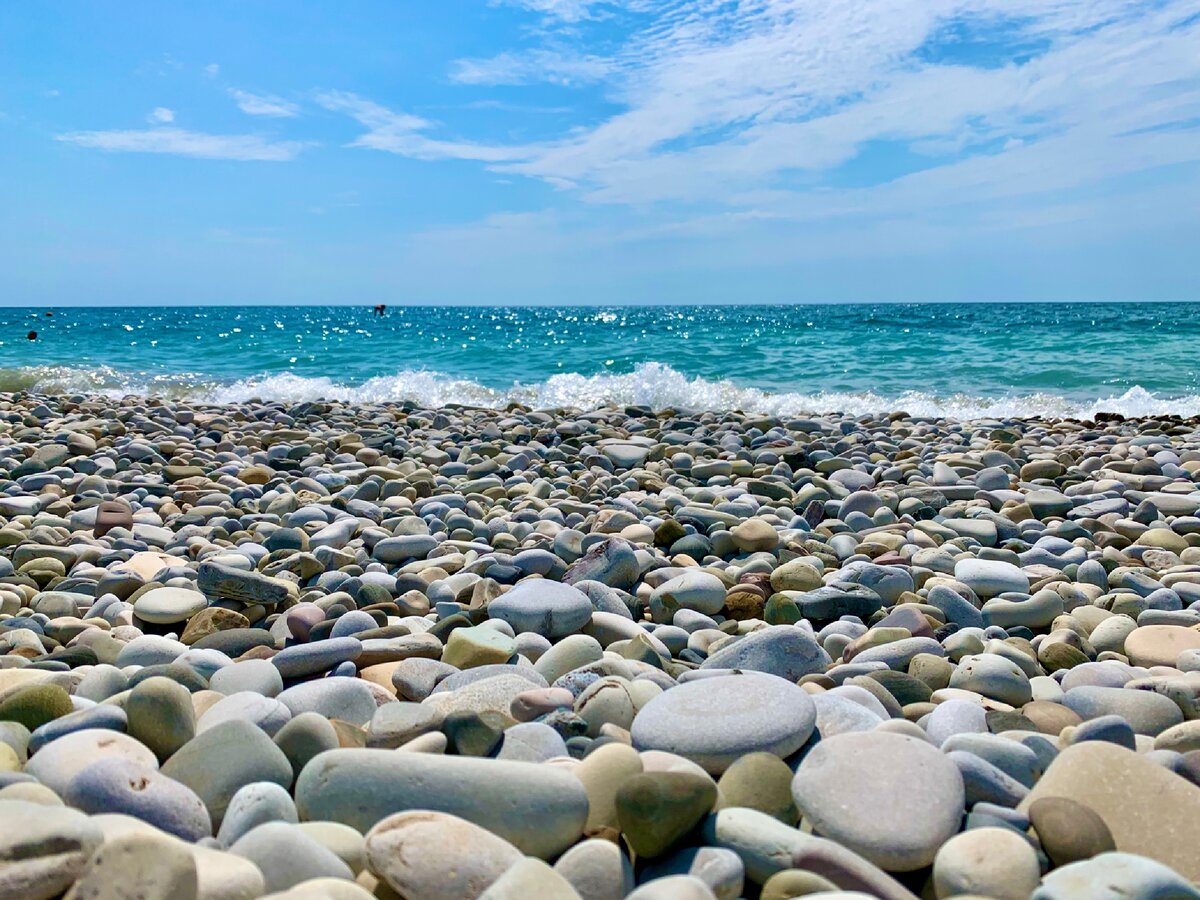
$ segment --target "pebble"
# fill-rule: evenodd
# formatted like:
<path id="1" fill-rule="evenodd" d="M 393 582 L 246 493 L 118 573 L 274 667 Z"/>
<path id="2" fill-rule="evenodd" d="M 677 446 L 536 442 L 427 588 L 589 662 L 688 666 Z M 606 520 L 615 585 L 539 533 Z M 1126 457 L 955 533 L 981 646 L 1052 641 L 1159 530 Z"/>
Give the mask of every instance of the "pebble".
<path id="1" fill-rule="evenodd" d="M 75 777 L 88 766 L 102 759 L 124 760 L 152 770 L 158 769 L 158 761 L 153 752 L 142 743 L 123 733 L 103 729 L 73 732 L 51 741 L 29 759 L 24 771 L 61 796 Z"/>
<path id="2" fill-rule="evenodd" d="M 247 784 L 268 781 L 286 787 L 291 785 L 293 775 L 290 761 L 262 730 L 247 721 L 234 718 L 199 733 L 171 757 L 162 767 L 162 773 L 190 788 L 201 798 L 209 812 L 215 827 L 219 827 L 230 801 L 240 788 Z"/>
<path id="3" fill-rule="evenodd" d="M 1118 851 L 1146 856 L 1174 869 L 1186 878 L 1200 881 L 1200 858 L 1193 849 L 1200 844 L 1200 789 L 1168 770 L 1124 748 L 1105 742 L 1084 742 L 1063 749 L 1019 807 L 1026 811 L 1043 798 L 1065 798 L 1086 807 L 1096 814 L 1107 828 Z M 1095 834 L 1094 823 L 1084 822 L 1089 834 Z"/>
<path id="4" fill-rule="evenodd" d="M 196 726 L 191 694 L 185 687 L 168 677 L 155 676 L 140 682 L 134 686 L 125 702 L 128 734 L 139 740 L 152 751 L 161 762 L 170 757 L 195 735 Z"/>
<path id="5" fill-rule="evenodd" d="M 532 632 L 551 639 L 560 638 L 578 632 L 589 622 L 592 612 L 591 602 L 586 595 L 572 586 L 542 579 L 529 579 L 488 604 L 488 617 L 508 623 L 515 632 Z"/>
<path id="6" fill-rule="evenodd" d="M 281 822 L 267 822 L 254 828 L 242 836 L 229 847 L 229 852 L 253 863 L 263 874 L 265 889 L 269 891 L 282 891 L 314 878 L 332 878 L 352 880 L 353 874 L 348 866 L 338 857 L 292 824 Z"/>
<path id="7" fill-rule="evenodd" d="M 844 845 L 880 867 L 892 871 L 911 871 L 931 863 L 939 848 L 957 831 L 965 804 L 963 783 L 954 764 L 928 743 L 905 736 L 880 732 L 837 734 L 818 743 L 799 766 L 791 786 L 796 806 L 817 832 Z"/>
<path id="8" fill-rule="evenodd" d="M 477 897 L 509 869 L 524 858 L 519 850 L 493 832 L 450 814 L 433 811 L 398 812 L 381 820 L 365 835 L 369 869 L 402 897 L 419 897 L 431 900 L 459 900 L 464 897 Z"/>
<path id="9" fill-rule="evenodd" d="M 1054 866 L 1064 866 L 1091 858 L 1100 854 L 1117 850 L 1113 838 L 1103 819 L 1088 806 L 1065 797 L 1047 796 L 1030 803 L 1028 807 L 1028 817 L 1042 848 Z"/>
<path id="10" fill-rule="evenodd" d="M 546 863 L 536 858 L 525 857 L 507 870 L 480 895 L 480 900 L 521 900 L 530 896 L 534 896 L 548 900 L 579 900 L 579 895 L 564 878 Z"/>
<path id="11" fill-rule="evenodd" d="M 67 807 L 49 807 L 17 800 L 0 800 L 0 897 L 27 900 L 46 900 L 58 896 L 71 887 L 103 840 L 102 832 L 86 815 Z"/>
<path id="12" fill-rule="evenodd" d="M 1058 896 L 1075 882 L 1097 897 L 1116 885 L 1133 897 L 1194 878 L 1200 666 L 1200 422 L 1179 417 L 960 421 L 908 414 L 794 417 L 621 406 L 584 410 L 257 401 L 233 404 L 0 393 L 0 802 L 77 815 L 111 839 L 137 828 L 191 851 L 198 896 L 359 896 L 376 885 L 362 834 L 393 814 L 452 817 L 512 850 L 476 893 L 734 897 L 836 890 L 912 900 L 889 872 L 933 870 L 929 891 Z M 138 866 L 91 865 L 92 846 L 39 875 L 56 895 L 155 893 Z M 428 840 L 404 875 L 434 896 L 449 869 Z M 291 871 L 286 843 L 299 833 L 339 863 Z M 267 827 L 258 865 L 214 848 L 213 829 L 232 847 Z M 1038 879 L 1020 833 L 1031 825 L 1049 868 Z M 28 867 L 0 854 L 0 880 Z M 621 847 L 636 849 L 640 886 Z"/>
<path id="13" fill-rule="evenodd" d="M 196 900 L 200 896 L 199 879 L 195 859 L 186 847 L 174 841 L 145 834 L 128 834 L 105 841 L 92 855 L 81 873 L 66 895 L 67 900 L 124 900 L 131 897 L 140 900 Z"/>
<path id="14" fill-rule="evenodd" d="M 555 862 L 554 869 L 567 880 L 583 900 L 621 900 L 634 889 L 634 876 L 632 864 L 616 843 L 604 839 L 594 838 L 581 841 L 572 847 Z"/>
<path id="15" fill-rule="evenodd" d="M 1161 898 L 1178 898 L 1182 900 L 1199 900 L 1200 889 L 1172 869 L 1153 860 L 1136 854 L 1111 852 L 1056 869 L 1045 876 L 1041 884 L 1031 896 L 1031 900 L 1073 900 L 1085 897 L 1091 900 L 1157 900 Z"/>
<path id="16" fill-rule="evenodd" d="M 693 761 L 711 773 L 719 774 L 746 753 L 767 752 L 786 758 L 805 744 L 816 725 L 816 708 L 811 698 L 802 690 L 781 678 L 755 673 L 699 679 L 663 692 L 646 704 L 633 721 L 632 736 L 634 746 L 641 750 L 661 750 L 677 754 Z"/>
<path id="17" fill-rule="evenodd" d="M 296 782 L 295 799 L 302 819 L 340 822 L 365 832 L 393 812 L 408 809 L 432 810 L 459 816 L 485 828 L 532 856 L 551 857 L 570 846 L 583 832 L 588 813 L 587 794 L 582 784 L 570 773 L 529 763 L 450 756 L 396 754 L 386 750 L 338 749 L 316 756 L 304 769 Z"/>
<path id="18" fill-rule="evenodd" d="M 139 596 L 133 608 L 134 614 L 137 618 L 149 623 L 161 625 L 168 625 L 187 621 L 208 606 L 208 601 L 204 594 L 198 591 L 181 588 L 162 587 L 152 589 Z"/>
<path id="19" fill-rule="evenodd" d="M 675 847 L 713 807 L 717 798 L 717 787 L 709 777 L 685 772 L 652 772 L 632 775 L 623 780 L 615 795 L 616 819 L 628 844 L 640 858 L 655 858 Z"/>
<path id="20" fill-rule="evenodd" d="M 149 767 L 130 760 L 117 757 L 97 760 L 87 764 L 71 779 L 62 795 L 67 804 L 88 813 L 120 813 L 133 816 L 183 840 L 194 842 L 212 835 L 211 816 L 199 796 L 186 786 Z"/>
<path id="21" fill-rule="evenodd" d="M 939 899 L 967 895 L 977 895 L 1000 900 L 1026 900 L 1037 887 L 1040 879 L 1039 863 L 1034 850 L 1022 835 L 1008 828 L 986 827 L 971 829 L 955 835 L 940 847 L 933 862 L 933 881 L 935 894 Z"/>
<path id="22" fill-rule="evenodd" d="M 753 809 L 766 813 L 789 825 L 796 824 L 798 813 L 791 796 L 790 786 L 793 773 L 786 763 L 772 753 L 756 752 L 742 755 L 724 771 L 717 784 L 721 807 L 741 807 Z"/>
<path id="23" fill-rule="evenodd" d="M 238 841 L 241 837 L 259 825 L 270 822 L 299 823 L 294 801 L 286 788 L 271 782 L 259 782 L 244 785 L 232 797 L 216 837 L 220 844 L 228 848 Z"/>

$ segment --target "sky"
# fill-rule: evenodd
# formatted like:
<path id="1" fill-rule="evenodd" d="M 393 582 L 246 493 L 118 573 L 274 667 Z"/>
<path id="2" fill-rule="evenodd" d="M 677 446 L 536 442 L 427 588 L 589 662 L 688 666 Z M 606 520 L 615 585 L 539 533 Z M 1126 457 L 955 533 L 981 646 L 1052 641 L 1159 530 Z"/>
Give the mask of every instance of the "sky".
<path id="1" fill-rule="evenodd" d="M 355 0 L 351 2 L 47 0 L 0 5 L 0 303 L 10 305 L 325 303 L 621 303 L 1200 299 L 1200 0 Z"/>

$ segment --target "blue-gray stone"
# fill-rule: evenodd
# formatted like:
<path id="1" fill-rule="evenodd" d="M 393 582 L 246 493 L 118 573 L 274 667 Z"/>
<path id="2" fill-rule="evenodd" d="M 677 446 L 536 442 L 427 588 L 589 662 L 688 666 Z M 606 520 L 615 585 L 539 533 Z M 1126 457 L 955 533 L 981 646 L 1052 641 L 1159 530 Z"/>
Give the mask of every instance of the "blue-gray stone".
<path id="1" fill-rule="evenodd" d="M 780 625 L 763 628 L 741 637 L 716 651 L 702 663 L 701 669 L 738 669 L 768 673 L 795 682 L 805 675 L 824 671 L 831 661 L 829 656 L 808 630 L 791 625 Z"/>
<path id="2" fill-rule="evenodd" d="M 242 786 L 232 797 L 216 837 L 222 846 L 229 847 L 250 830 L 264 823 L 277 821 L 297 824 L 298 816 L 294 802 L 286 788 L 271 782 L 255 782 Z"/>
<path id="3" fill-rule="evenodd" d="M 328 718 L 336 718 L 358 725 L 364 725 L 370 721 L 377 707 L 374 694 L 364 681 L 356 678 L 330 677 L 298 684 L 280 693 L 276 700 L 289 708 L 294 716 L 307 712 L 317 712 Z"/>
<path id="4" fill-rule="evenodd" d="M 974 753 L 962 751 L 955 751 L 945 754 L 956 765 L 962 777 L 968 806 L 982 801 L 1008 807 L 1016 807 L 1030 793 L 1028 788 L 996 766 Z"/>
<path id="5" fill-rule="evenodd" d="M 291 646 L 280 651 L 270 660 L 284 678 L 295 678 L 318 674 L 330 670 L 342 662 L 355 659 L 362 653 L 362 642 L 354 637 L 340 637 Z"/>
<path id="6" fill-rule="evenodd" d="M 67 785 L 62 798 L 66 804 L 89 814 L 120 813 L 137 818 L 178 837 L 193 842 L 212 835 L 212 826 L 209 812 L 201 798 L 187 786 L 153 769 L 123 758 L 113 757 L 93 762 L 75 775 Z"/>
<path id="7" fill-rule="evenodd" d="M 517 633 L 531 631 L 551 639 L 561 638 L 581 630 L 590 621 L 593 610 L 591 600 L 579 590 L 569 585 L 538 578 L 523 581 L 488 604 L 487 611 L 490 618 L 506 621 Z"/>
<path id="8" fill-rule="evenodd" d="M 127 726 L 127 717 L 124 709 L 113 705 L 97 705 L 68 714 L 43 725 L 33 731 L 28 740 L 28 753 L 35 753 L 46 744 L 66 734 L 87 729 L 106 729 L 125 733 Z"/>

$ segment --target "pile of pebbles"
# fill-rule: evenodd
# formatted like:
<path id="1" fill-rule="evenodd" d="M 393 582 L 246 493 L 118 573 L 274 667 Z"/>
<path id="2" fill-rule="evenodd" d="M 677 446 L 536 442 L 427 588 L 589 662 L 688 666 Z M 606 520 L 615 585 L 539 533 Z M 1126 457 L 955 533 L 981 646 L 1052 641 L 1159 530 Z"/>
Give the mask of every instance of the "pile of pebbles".
<path id="1" fill-rule="evenodd" d="M 952 421 L 904 415 L 794 419 L 630 407 L 583 411 L 259 402 L 230 405 L 0 393 L 0 898 L 285 898 L 768 900 L 815 896 L 1055 898 L 1200 898 L 1200 419 Z"/>

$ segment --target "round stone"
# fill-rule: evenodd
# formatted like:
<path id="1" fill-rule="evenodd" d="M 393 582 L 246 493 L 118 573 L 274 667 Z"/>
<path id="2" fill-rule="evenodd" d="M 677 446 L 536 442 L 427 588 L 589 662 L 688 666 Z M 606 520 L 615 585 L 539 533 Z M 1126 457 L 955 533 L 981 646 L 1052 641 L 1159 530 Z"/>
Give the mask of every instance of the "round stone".
<path id="1" fill-rule="evenodd" d="M 721 806 L 750 808 L 764 812 L 790 825 L 796 824 L 797 812 L 791 797 L 790 784 L 794 773 L 779 757 L 769 753 L 761 752 L 748 754 L 739 758 L 722 774 L 718 783 Z"/>
<path id="2" fill-rule="evenodd" d="M 1103 819 L 1089 807 L 1064 797 L 1044 797 L 1030 804 L 1028 811 L 1030 821 L 1046 854 L 1056 867 L 1067 865 L 1116 849 L 1112 835 Z"/>
<path id="3" fill-rule="evenodd" d="M 465 669 L 485 665 L 504 664 L 515 654 L 516 648 L 514 639 L 491 627 L 476 626 L 455 629 L 449 636 L 442 654 L 442 661 L 460 669 Z"/>
<path id="4" fill-rule="evenodd" d="M 207 607 L 208 601 L 203 593 L 185 588 L 159 587 L 150 590 L 138 597 L 134 605 L 134 614 L 141 620 L 156 624 L 172 624 L 184 621 Z"/>
<path id="5" fill-rule="evenodd" d="M 434 810 L 467 819 L 507 841 L 526 854 L 550 859 L 574 843 L 583 832 L 590 804 L 583 784 L 562 767 L 457 756 L 370 749 L 339 749 L 320 754 L 305 767 L 296 782 L 295 797 L 301 820 L 335 820 L 364 832 L 393 813 L 404 810 Z"/>
<path id="6" fill-rule="evenodd" d="M 195 735 L 195 722 L 191 695 L 185 687 L 169 678 L 156 676 L 138 683 L 131 691 L 126 702 L 129 734 L 141 741 L 154 752 L 160 761 L 164 761 Z"/>
<path id="7" fill-rule="evenodd" d="M 964 783 L 956 765 L 931 744 L 916 738 L 888 732 L 874 731 L 846 733 L 822 740 L 807 754 L 792 783 L 792 795 L 799 810 L 817 833 L 838 842 L 886 870 L 904 872 L 930 865 L 939 847 L 958 831 L 965 803 Z"/>
<path id="8" fill-rule="evenodd" d="M 816 722 L 816 711 L 813 701 L 805 691 L 785 679 L 760 673 L 708 677 L 684 683 L 661 693 L 644 706 L 634 719 L 631 731 L 634 745 L 638 750 L 661 750 L 677 754 L 697 763 L 712 774 L 720 774 L 742 755 L 763 751 L 782 757 L 789 756 L 805 744 L 812 733 Z"/>
<path id="9" fill-rule="evenodd" d="M 200 895 L 197 863 L 189 847 L 162 835 L 131 833 L 110 838 L 93 854 L 79 878 L 67 894 L 65 900 L 126 900 L 131 897 L 140 900 L 196 900 Z"/>
<path id="10" fill-rule="evenodd" d="M 1040 872 L 1037 856 L 1025 837 L 1011 829 L 1002 827 L 972 828 L 950 838 L 937 852 L 933 866 L 934 892 L 939 899 L 965 895 L 977 895 L 998 900 L 1026 900 L 1038 885 Z"/>
<path id="11" fill-rule="evenodd" d="M 958 561 L 954 568 L 954 577 L 969 587 L 978 596 L 985 599 L 1007 592 L 1028 593 L 1030 586 L 1029 579 L 1021 569 L 1010 563 L 997 560 L 986 560 L 970 558 Z"/>
<path id="12" fill-rule="evenodd" d="M 274 821 L 295 824 L 299 821 L 294 803 L 286 788 L 272 782 L 259 782 L 243 785 L 231 799 L 217 836 L 218 841 L 227 848 L 257 826 Z"/>
<path id="13" fill-rule="evenodd" d="M 44 724 L 71 713 L 73 709 L 70 696 L 61 686 L 49 684 L 33 684 L 16 690 L 0 703 L 0 722 L 10 722 L 19 723 L 32 732 Z"/>
<path id="14" fill-rule="evenodd" d="M 215 826 L 219 827 L 229 802 L 240 787 L 251 782 L 270 781 L 285 787 L 291 784 L 293 776 L 291 762 L 261 729 L 246 721 L 235 719 L 224 722 L 198 734 L 163 764 L 162 773 L 188 786 L 202 799 L 209 811 Z"/>
<path id="15" fill-rule="evenodd" d="M 629 844 L 639 857 L 652 858 L 660 856 L 681 841 L 712 808 L 717 798 L 717 788 L 711 779 L 698 774 L 682 772 L 653 772 L 634 775 L 625 780 L 615 794 L 615 805 L 619 827 Z"/>
<path id="16" fill-rule="evenodd" d="M 158 768 L 158 761 L 152 751 L 139 741 L 123 733 L 107 730 L 92 729 L 68 734 L 45 745 L 27 763 L 25 771 L 62 796 L 73 778 L 85 768 L 99 760 L 111 758 L 122 759 L 153 770 Z"/>
<path id="17" fill-rule="evenodd" d="M 728 643 L 711 654 L 702 664 L 702 669 L 738 669 L 771 674 L 793 682 L 808 674 L 823 672 L 830 662 L 830 657 L 809 631 L 790 625 L 777 625 L 760 629 Z"/>
<path id="18" fill-rule="evenodd" d="M 590 621 L 593 610 L 591 602 L 586 594 L 572 586 L 539 578 L 530 578 L 490 602 L 487 607 L 488 617 L 507 622 L 516 633 L 533 632 L 551 639 L 561 638 L 581 630 Z"/>
<path id="19" fill-rule="evenodd" d="M 986 653 L 962 657 L 951 677 L 948 687 L 971 691 L 985 697 L 1015 706 L 1020 706 L 1032 700 L 1032 689 L 1028 677 L 1015 662 L 995 654 Z"/>
<path id="20" fill-rule="evenodd" d="M 735 546 L 745 552 L 774 551 L 779 543 L 779 534 L 769 523 L 759 518 L 751 518 L 730 530 Z"/>
<path id="21" fill-rule="evenodd" d="M 1200 629 L 1178 625 L 1143 625 L 1132 631 L 1125 639 L 1124 650 L 1132 664 L 1138 666 L 1175 666 L 1181 654 L 1186 651 L 1200 649 Z"/>
<path id="22" fill-rule="evenodd" d="M 824 586 L 820 571 L 809 561 L 800 557 L 783 564 L 774 570 L 770 576 L 770 586 L 775 591 L 811 591 Z"/>
<path id="23" fill-rule="evenodd" d="M 294 825 L 282 822 L 270 822 L 254 828 L 244 835 L 229 848 L 229 852 L 255 864 L 262 871 L 267 891 L 283 891 L 310 879 L 326 877 L 354 880 L 350 867 L 333 853 Z"/>
<path id="24" fill-rule="evenodd" d="M 104 835 L 95 823 L 78 811 L 64 807 L 52 807 L 16 800 L 0 800 L 0 897 L 24 900 L 40 900 L 57 897 L 69 888 L 96 849 L 103 843 Z"/>
<path id="25" fill-rule="evenodd" d="M 362 642 L 357 638 L 348 636 L 317 641 L 285 648 L 272 657 L 271 661 L 278 669 L 283 678 L 296 678 L 318 674 L 329 670 L 343 662 L 356 659 L 362 652 Z"/>
<path id="26" fill-rule="evenodd" d="M 667 581 L 653 590 L 650 599 L 652 610 L 662 609 L 669 615 L 664 620 L 656 616 L 654 621 L 669 621 L 669 616 L 679 609 L 687 609 L 706 615 L 713 615 L 719 612 L 725 604 L 726 588 L 719 578 L 708 572 L 696 570 L 686 572 Z"/>
<path id="27" fill-rule="evenodd" d="M 369 868 L 402 897 L 420 897 L 426 900 L 459 900 L 464 897 L 477 897 L 507 870 L 525 857 L 518 849 L 493 833 L 470 822 L 446 813 L 427 811 L 412 811 L 393 814 L 376 825 L 365 835 Z"/>
<path id="28" fill-rule="evenodd" d="M 211 818 L 203 802 L 194 791 L 153 769 L 130 760 L 121 758 L 109 758 L 90 763 L 72 778 L 63 796 L 67 804 L 90 814 L 119 813 L 135 817 L 182 839 L 193 842 L 212 835 Z"/>

